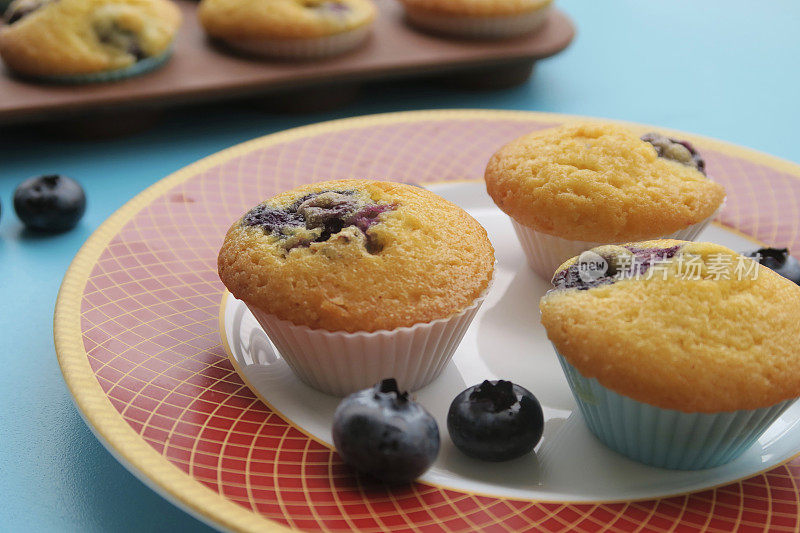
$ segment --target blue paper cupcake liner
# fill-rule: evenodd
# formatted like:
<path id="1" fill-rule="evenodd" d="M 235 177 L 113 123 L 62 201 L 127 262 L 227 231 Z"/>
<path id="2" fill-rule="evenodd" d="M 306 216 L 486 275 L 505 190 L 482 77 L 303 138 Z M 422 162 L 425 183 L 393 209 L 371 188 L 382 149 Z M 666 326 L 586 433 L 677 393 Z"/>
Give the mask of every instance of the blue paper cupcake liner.
<path id="1" fill-rule="evenodd" d="M 743 454 L 796 399 L 791 399 L 766 408 L 717 413 L 689 413 L 652 406 L 621 395 L 603 386 L 595 378 L 586 378 L 556 351 L 575 399 L 588 427 L 597 438 L 611 449 L 627 457 L 649 465 L 671 469 L 694 470 L 715 467 L 731 461 Z"/>
<path id="2" fill-rule="evenodd" d="M 128 67 L 88 74 L 72 75 L 40 76 L 36 76 L 34 79 L 42 82 L 63 85 L 71 85 L 112 82 L 118 81 L 138 76 L 154 70 L 165 64 L 172 54 L 171 49 L 161 54 L 148 58 L 143 59 Z"/>

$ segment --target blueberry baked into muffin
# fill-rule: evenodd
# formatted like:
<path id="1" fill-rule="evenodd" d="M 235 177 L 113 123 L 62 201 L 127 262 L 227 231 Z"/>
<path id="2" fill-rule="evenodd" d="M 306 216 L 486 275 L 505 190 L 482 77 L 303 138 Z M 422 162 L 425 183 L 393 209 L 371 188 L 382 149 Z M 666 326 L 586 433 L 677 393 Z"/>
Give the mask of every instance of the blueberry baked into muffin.
<path id="1" fill-rule="evenodd" d="M 167 0 L 15 0 L 5 12 L 6 26 L 0 28 L 0 55 L 8 68 L 19 75 L 45 81 L 72 83 L 112 81 L 138 75 L 161 66 L 169 57 L 173 40 L 181 22 L 181 16 L 177 7 Z"/>
<path id="2" fill-rule="evenodd" d="M 605 444 L 628 457 L 657 466 L 682 469 L 706 468 L 729 462 L 744 452 L 800 394 L 800 287 L 756 262 L 717 244 L 659 240 L 614 246 L 602 246 L 586 252 L 560 266 L 553 279 L 554 288 L 540 302 L 541 320 L 558 354 L 574 396 L 589 428 Z"/>
<path id="3" fill-rule="evenodd" d="M 602 123 L 572 123 L 560 127 L 538 131 L 517 139 L 503 147 L 491 157 L 485 172 L 487 189 L 494 202 L 510 217 L 531 266 L 542 277 L 550 280 L 556 267 L 568 258 L 594 246 L 665 237 L 693 240 L 709 222 L 725 198 L 724 188 L 706 177 L 704 160 L 691 144 L 652 133 L 640 136 L 621 126 Z"/>
<path id="4" fill-rule="evenodd" d="M 343 53 L 358 47 L 366 40 L 377 11 L 370 0 L 202 0 L 199 6 L 200 22 L 208 35 L 235 50 L 248 54 L 271 58 L 302 59 L 322 58 Z"/>
<path id="5" fill-rule="evenodd" d="M 553 1 L 551 0 L 402 0 L 405 10 L 406 18 L 410 24 L 424 30 L 448 36 L 481 39 L 504 39 L 533 33 L 542 27 Z"/>
<path id="6" fill-rule="evenodd" d="M 340 395 L 363 389 L 385 378 L 395 377 L 402 388 L 413 390 L 432 380 L 445 366 L 488 289 L 493 274 L 494 252 L 484 229 L 462 209 L 425 189 L 403 184 L 363 180 L 340 180 L 313 184 L 282 193 L 251 209 L 229 229 L 217 259 L 220 278 L 231 293 L 246 303 L 289 364 L 304 381 L 322 390 Z"/>

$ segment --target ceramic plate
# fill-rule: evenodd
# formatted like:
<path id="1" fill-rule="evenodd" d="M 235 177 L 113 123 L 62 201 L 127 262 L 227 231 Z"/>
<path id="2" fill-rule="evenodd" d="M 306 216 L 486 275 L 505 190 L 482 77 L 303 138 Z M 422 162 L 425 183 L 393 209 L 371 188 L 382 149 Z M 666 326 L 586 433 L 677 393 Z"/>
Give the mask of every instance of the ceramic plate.
<path id="1" fill-rule="evenodd" d="M 435 382 L 412 395 L 436 417 L 443 441 L 441 452 L 431 470 L 422 477 L 422 481 L 456 490 L 483 493 L 501 497 L 546 501 L 590 502 L 658 498 L 712 487 L 747 477 L 784 462 L 800 451 L 800 402 L 793 406 L 740 458 L 721 467 L 698 471 L 678 471 L 649 467 L 627 459 L 603 446 L 588 430 L 576 406 L 557 357 L 539 321 L 538 300 L 552 285 L 535 274 L 528 266 L 509 218 L 496 208 L 481 182 L 425 186 L 464 208 L 486 228 L 496 251 L 497 264 L 493 286 L 449 365 Z M 446 413 L 453 398 L 466 388 L 486 379 L 510 379 L 535 393 L 545 412 L 545 433 L 534 454 L 506 463 L 488 463 L 468 458 L 455 448 L 446 433 Z M 229 295 L 222 306 L 224 343 L 237 369 L 251 388 L 266 402 L 308 434 L 332 447 L 331 422 L 339 399 L 319 392 L 303 383 L 292 372 L 244 304 Z M 697 240 L 716 242 L 737 250 L 753 250 L 753 241 L 715 224 L 703 232 Z"/>
<path id="2" fill-rule="evenodd" d="M 55 336 L 60 363 L 77 405 L 99 438 L 127 467 L 171 501 L 219 528 L 261 531 L 286 527 L 311 530 L 417 531 L 632 530 L 641 527 L 655 531 L 750 526 L 770 530 L 797 529 L 800 497 L 800 440 L 797 405 L 787 412 L 749 452 L 729 465 L 701 472 L 675 472 L 642 466 L 622 458 L 597 443 L 584 428 L 539 324 L 535 303 L 547 284 L 528 271 L 506 219 L 493 207 L 478 183 L 489 155 L 502 144 L 530 130 L 558 124 L 570 116 L 495 111 L 444 111 L 394 114 L 345 120 L 286 131 L 229 149 L 166 178 L 132 200 L 98 229 L 78 254 L 63 283 L 56 310 Z M 343 466 L 330 445 L 329 423 L 337 399 L 312 391 L 295 380 L 246 311 L 225 292 L 216 275 L 216 255 L 227 227 L 250 207 L 275 192 L 321 179 L 358 176 L 424 183 L 453 182 L 428 186 L 466 208 L 486 226 L 497 249 L 498 275 L 488 299 L 444 375 L 416 396 L 441 420 L 454 394 L 487 377 L 508 377 L 532 389 L 545 406 L 548 427 L 536 454 L 503 465 L 488 465 L 461 457 L 445 437 L 439 460 L 418 484 L 390 489 L 370 485 Z M 785 161 L 711 140 L 674 132 L 696 143 L 707 159 L 709 171 L 729 192 L 724 210 L 703 237 L 739 249 L 754 248 L 753 240 L 799 249 L 800 168 Z"/>

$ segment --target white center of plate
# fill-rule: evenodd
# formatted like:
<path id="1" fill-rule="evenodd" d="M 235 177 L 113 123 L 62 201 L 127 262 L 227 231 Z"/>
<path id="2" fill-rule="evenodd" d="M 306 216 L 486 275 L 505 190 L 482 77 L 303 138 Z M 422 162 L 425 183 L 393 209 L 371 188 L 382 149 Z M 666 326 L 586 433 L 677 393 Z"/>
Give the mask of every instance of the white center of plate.
<path id="1" fill-rule="evenodd" d="M 788 460 L 800 451 L 800 401 L 788 409 L 745 455 L 726 465 L 702 471 L 674 471 L 641 465 L 610 450 L 593 437 L 581 418 L 554 352 L 539 321 L 538 300 L 551 286 L 529 269 L 508 218 L 494 206 L 481 182 L 434 185 L 428 188 L 467 210 L 485 227 L 496 250 L 497 265 L 493 287 L 447 368 L 436 381 L 413 395 L 438 421 L 442 443 L 440 453 L 435 463 L 421 480 L 462 491 L 519 499 L 561 502 L 593 502 L 659 498 L 718 486 L 756 474 Z M 534 454 L 504 463 L 490 463 L 468 458 L 456 449 L 447 435 L 446 416 L 451 400 L 463 390 L 486 379 L 507 379 L 526 387 L 541 401 L 545 416 L 545 432 Z M 331 419 L 340 399 L 318 392 L 299 381 L 278 354 L 244 304 L 229 296 L 224 307 L 224 332 L 232 354 L 248 382 L 276 411 L 325 443 L 331 444 Z M 717 225 L 710 225 L 698 240 L 715 242 L 742 252 L 758 247 L 753 241 Z"/>

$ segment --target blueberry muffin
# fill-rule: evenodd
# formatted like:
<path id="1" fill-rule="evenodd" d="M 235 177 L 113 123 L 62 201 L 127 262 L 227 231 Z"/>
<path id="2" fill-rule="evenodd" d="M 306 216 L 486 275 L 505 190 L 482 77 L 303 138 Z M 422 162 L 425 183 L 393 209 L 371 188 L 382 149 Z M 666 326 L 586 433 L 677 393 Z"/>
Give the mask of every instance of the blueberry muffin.
<path id="1" fill-rule="evenodd" d="M 533 33 L 542 27 L 553 0 L 401 0 L 405 9 L 407 21 L 414 26 L 424 30 L 449 36 L 482 39 L 503 39 Z"/>
<path id="2" fill-rule="evenodd" d="M 200 22 L 208 35 L 229 47 L 244 53 L 266 57 L 304 59 L 320 58 L 343 53 L 357 47 L 367 38 L 377 11 L 370 0 L 271 0 L 267 2 L 260 0 L 202 0 L 199 7 Z"/>
<path id="3" fill-rule="evenodd" d="M 394 377 L 402 387 L 413 390 L 425 385 L 443 370 L 486 293 L 493 274 L 494 253 L 485 230 L 461 208 L 422 188 L 395 183 L 360 180 L 339 180 L 308 185 L 277 195 L 249 211 L 229 229 L 218 258 L 219 275 L 229 292 L 246 303 L 299 377 L 318 389 L 340 395 L 359 390 L 386 378 Z"/>
<path id="4" fill-rule="evenodd" d="M 723 187 L 707 178 L 703 159 L 690 143 L 651 133 L 641 137 L 621 126 L 601 123 L 574 123 L 525 135 L 504 146 L 491 157 L 485 172 L 487 189 L 493 200 L 512 220 L 531 267 L 544 278 L 550 279 L 556 267 L 568 258 L 599 244 L 609 244 L 664 237 L 693 240 L 710 220 L 723 203 L 725 192 Z"/>
<path id="5" fill-rule="evenodd" d="M 486 289 L 492 275 L 494 259 L 492 247 L 483 228 L 463 210 L 428 191 L 409 185 L 361 180 L 341 180 L 308 185 L 276 196 L 250 210 L 229 231 L 219 255 L 219 272 L 222 280 L 234 296 L 293 323 L 326 330 L 362 331 L 389 330 L 449 316 L 467 306 Z"/>
<path id="6" fill-rule="evenodd" d="M 592 432 L 609 447 L 636 460 L 662 467 L 689 469 L 705 468 L 725 463 L 743 453 L 800 394 L 800 374 L 795 370 L 800 362 L 800 287 L 769 269 L 720 245 L 670 240 L 597 247 L 560 266 L 553 279 L 554 289 L 540 301 L 541 320 L 558 354 L 582 414 Z"/>
<path id="7" fill-rule="evenodd" d="M 47 81 L 73 83 L 111 81 L 144 73 L 162 65 L 169 57 L 173 40 L 181 22 L 181 16 L 177 7 L 167 0 L 15 0 L 5 12 L 6 27 L 0 28 L 0 56 L 11 71 L 23 76 Z"/>

